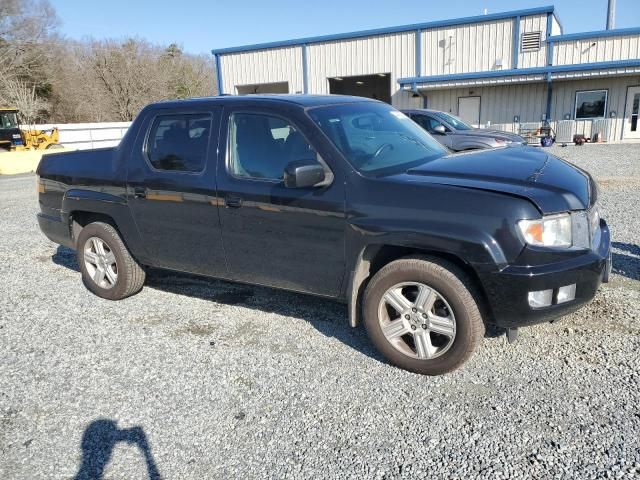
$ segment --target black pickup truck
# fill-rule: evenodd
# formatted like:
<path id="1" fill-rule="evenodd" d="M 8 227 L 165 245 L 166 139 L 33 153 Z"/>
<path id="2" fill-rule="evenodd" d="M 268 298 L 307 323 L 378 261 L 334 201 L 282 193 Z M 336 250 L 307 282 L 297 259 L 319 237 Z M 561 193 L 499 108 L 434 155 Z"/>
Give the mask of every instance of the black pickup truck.
<path id="1" fill-rule="evenodd" d="M 118 147 L 45 156 L 38 167 L 39 226 L 50 240 L 76 250 L 85 286 L 98 296 L 117 301 L 141 290 L 148 266 L 285 289 L 333 298 L 347 303 L 352 327 L 362 319 L 371 340 L 391 363 L 422 374 L 440 374 L 458 368 L 480 345 L 487 323 L 503 327 L 512 340 L 518 327 L 555 320 L 590 301 L 610 271 L 610 231 L 598 213 L 596 184 L 587 173 L 537 148 L 502 148 L 453 155 L 405 115 L 384 103 L 351 96 L 273 96 L 207 98 L 159 103 L 144 107 Z"/>

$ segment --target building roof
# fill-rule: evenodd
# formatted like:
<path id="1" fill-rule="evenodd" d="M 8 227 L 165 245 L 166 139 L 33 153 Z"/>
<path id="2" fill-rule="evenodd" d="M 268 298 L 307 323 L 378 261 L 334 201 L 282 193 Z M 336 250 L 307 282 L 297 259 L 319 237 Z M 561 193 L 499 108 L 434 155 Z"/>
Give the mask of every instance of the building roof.
<path id="1" fill-rule="evenodd" d="M 552 14 L 556 16 L 554 5 L 498 13 L 445 20 L 366 30 L 337 34 L 302 38 L 234 47 L 215 49 L 210 52 L 215 55 L 219 55 L 283 47 L 304 45 L 339 40 L 344 40 L 388 34 L 400 33 L 410 31 L 484 22 L 542 14 Z"/>

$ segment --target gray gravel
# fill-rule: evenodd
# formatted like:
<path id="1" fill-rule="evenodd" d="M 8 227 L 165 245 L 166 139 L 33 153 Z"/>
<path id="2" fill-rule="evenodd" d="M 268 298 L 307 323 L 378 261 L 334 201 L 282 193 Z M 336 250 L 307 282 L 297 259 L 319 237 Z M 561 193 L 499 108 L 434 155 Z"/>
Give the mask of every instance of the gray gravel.
<path id="1" fill-rule="evenodd" d="M 117 303 L 93 297 L 82 285 L 73 253 L 49 242 L 39 233 L 34 219 L 37 207 L 34 176 L 0 177 L 0 479 L 89 478 L 104 466 L 104 479 L 165 478 L 425 478 L 637 478 L 640 474 L 640 330 L 638 326 L 640 299 L 639 264 L 640 145 L 553 148 L 554 152 L 591 171 L 601 184 L 602 203 L 615 238 L 615 274 L 590 306 L 558 323 L 524 329 L 517 344 L 507 345 L 503 337 L 486 337 L 483 347 L 462 370 L 440 378 L 419 377 L 387 365 L 371 348 L 362 329 L 349 329 L 344 306 L 300 295 L 181 276 L 155 274 L 139 295 Z"/>

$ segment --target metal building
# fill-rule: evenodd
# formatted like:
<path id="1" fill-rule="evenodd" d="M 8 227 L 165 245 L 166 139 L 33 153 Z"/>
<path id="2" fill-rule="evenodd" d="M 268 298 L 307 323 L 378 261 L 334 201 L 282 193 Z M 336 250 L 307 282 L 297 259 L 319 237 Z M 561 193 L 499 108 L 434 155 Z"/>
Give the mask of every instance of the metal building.
<path id="1" fill-rule="evenodd" d="M 332 35 L 213 50 L 217 67 L 219 91 L 227 94 L 276 93 L 325 94 L 330 93 L 358 95 L 386 101 L 399 108 L 434 108 L 458 115 L 471 124 L 519 132 L 534 129 L 547 122 L 556 130 L 560 141 L 569 141 L 575 132 L 591 136 L 598 132 L 608 141 L 640 139 L 638 116 L 640 104 L 640 28 L 616 29 L 565 35 L 553 5 L 517 11 Z"/>

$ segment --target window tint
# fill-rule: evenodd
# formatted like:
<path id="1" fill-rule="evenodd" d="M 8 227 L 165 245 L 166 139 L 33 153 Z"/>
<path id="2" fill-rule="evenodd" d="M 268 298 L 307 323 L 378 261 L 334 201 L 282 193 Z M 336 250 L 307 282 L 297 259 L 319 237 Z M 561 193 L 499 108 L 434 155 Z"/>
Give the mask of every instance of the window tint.
<path id="1" fill-rule="evenodd" d="M 582 91 L 576 92 L 576 102 L 575 119 L 585 119 L 596 118 L 605 116 L 607 99 L 607 90 L 595 90 L 593 91 Z"/>
<path id="2" fill-rule="evenodd" d="M 412 119 L 417 122 L 420 126 L 429 132 L 433 132 L 435 127 L 439 125 L 444 125 L 439 121 L 431 117 L 424 115 L 412 115 Z"/>
<path id="3" fill-rule="evenodd" d="M 150 162 L 154 168 L 161 170 L 188 172 L 200 172 L 205 169 L 207 146 L 211 124 L 211 116 L 207 114 L 182 114 L 180 115 L 159 115 L 154 120 L 150 132 L 147 145 L 147 154 Z"/>
<path id="4" fill-rule="evenodd" d="M 229 169 L 234 176 L 269 179 L 282 179 L 286 165 L 290 162 L 296 160 L 317 160 L 317 155 L 314 149 L 294 127 L 286 121 L 280 118 L 264 114 L 236 113 L 231 116 L 229 127 Z"/>

